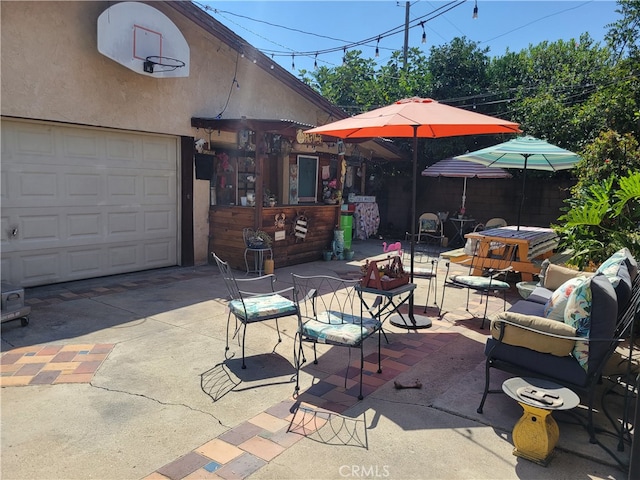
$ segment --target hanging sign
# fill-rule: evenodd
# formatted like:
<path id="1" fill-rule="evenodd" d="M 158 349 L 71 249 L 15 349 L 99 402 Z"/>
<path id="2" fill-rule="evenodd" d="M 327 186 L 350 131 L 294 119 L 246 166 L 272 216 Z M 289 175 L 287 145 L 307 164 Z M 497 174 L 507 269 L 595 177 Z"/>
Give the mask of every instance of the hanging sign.
<path id="1" fill-rule="evenodd" d="M 322 145 L 323 141 L 322 140 L 322 135 L 318 134 L 311 134 L 305 133 L 302 129 L 298 129 L 296 135 L 296 139 L 297 143 L 301 144 L 312 145 Z"/>
<path id="2" fill-rule="evenodd" d="M 293 225 L 294 226 L 293 230 L 293 234 L 296 238 L 296 242 L 299 241 L 303 241 L 306 237 L 307 232 L 308 228 L 308 221 L 307 217 L 303 214 L 299 214 L 295 219 Z"/>

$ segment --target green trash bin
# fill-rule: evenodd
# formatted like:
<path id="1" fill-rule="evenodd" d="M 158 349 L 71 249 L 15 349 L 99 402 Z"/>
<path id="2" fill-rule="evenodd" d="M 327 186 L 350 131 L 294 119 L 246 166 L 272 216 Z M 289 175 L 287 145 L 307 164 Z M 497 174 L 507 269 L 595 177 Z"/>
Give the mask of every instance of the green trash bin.
<path id="1" fill-rule="evenodd" d="M 353 212 L 342 211 L 340 217 L 340 229 L 344 231 L 344 249 L 351 249 L 353 232 Z"/>

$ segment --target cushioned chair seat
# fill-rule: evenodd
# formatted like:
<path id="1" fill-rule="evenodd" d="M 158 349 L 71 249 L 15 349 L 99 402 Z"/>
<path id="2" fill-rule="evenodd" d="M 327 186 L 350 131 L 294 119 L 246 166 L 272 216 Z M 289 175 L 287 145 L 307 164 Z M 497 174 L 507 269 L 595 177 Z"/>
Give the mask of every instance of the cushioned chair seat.
<path id="1" fill-rule="evenodd" d="M 294 302 L 278 294 L 268 295 L 252 297 L 247 297 L 242 300 L 233 300 L 229 302 L 229 307 L 232 313 L 250 323 L 263 320 L 267 317 L 278 317 L 297 314 L 297 308 Z"/>
<path id="2" fill-rule="evenodd" d="M 314 319 L 310 319 L 304 322 L 303 327 L 303 335 L 317 339 L 319 343 L 357 346 L 365 339 L 381 327 L 381 322 L 371 318 L 362 318 L 362 327 L 360 327 L 360 316 L 331 312 L 323 312 L 318 315 L 319 320 Z"/>
<path id="3" fill-rule="evenodd" d="M 498 361 L 503 361 L 510 365 L 514 365 L 519 367 L 528 372 L 535 372 L 543 377 L 548 376 L 550 372 L 553 372 L 553 377 L 556 381 L 560 381 L 583 387 L 587 384 L 587 373 L 572 356 L 559 357 L 545 353 L 538 352 L 527 348 L 519 347 L 506 344 L 501 344 L 493 338 L 489 338 L 486 343 L 485 348 L 485 356 L 491 354 L 492 359 Z"/>
<path id="4" fill-rule="evenodd" d="M 544 304 L 539 303 L 528 300 L 521 300 L 515 303 L 509 310 L 511 312 L 528 315 L 534 315 L 542 317 L 544 310 Z"/>
<path id="5" fill-rule="evenodd" d="M 495 288 L 496 290 L 501 289 L 509 289 L 510 287 L 509 283 L 502 281 L 485 277 L 469 275 L 458 275 L 450 277 L 454 283 L 472 287 L 473 288 L 481 289 L 490 287 L 491 289 Z"/>

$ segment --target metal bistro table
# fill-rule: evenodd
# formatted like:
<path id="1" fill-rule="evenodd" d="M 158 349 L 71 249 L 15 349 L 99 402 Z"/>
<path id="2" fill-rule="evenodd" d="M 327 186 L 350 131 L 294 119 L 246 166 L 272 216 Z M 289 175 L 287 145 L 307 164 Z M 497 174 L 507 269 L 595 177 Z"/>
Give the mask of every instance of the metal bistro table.
<path id="1" fill-rule="evenodd" d="M 456 232 L 453 237 L 451 243 L 452 246 L 456 246 L 457 242 L 461 242 L 463 246 L 465 241 L 464 236 L 464 229 L 467 224 L 472 224 L 476 222 L 476 220 L 472 218 L 467 218 L 451 217 L 449 220 L 452 222 L 455 228 Z"/>
<path id="2" fill-rule="evenodd" d="M 413 297 L 417 285 L 414 283 L 408 283 L 389 290 L 366 287 L 358 284 L 355 288 L 364 306 L 371 311 L 375 312 L 374 314 L 382 324 L 393 315 L 389 322 L 396 327 L 411 329 L 430 328 L 432 323 L 430 318 L 420 316 L 416 317 L 410 309 L 406 317 L 398 309 Z M 368 294 L 375 295 L 375 300 L 370 307 L 364 297 L 364 294 Z"/>

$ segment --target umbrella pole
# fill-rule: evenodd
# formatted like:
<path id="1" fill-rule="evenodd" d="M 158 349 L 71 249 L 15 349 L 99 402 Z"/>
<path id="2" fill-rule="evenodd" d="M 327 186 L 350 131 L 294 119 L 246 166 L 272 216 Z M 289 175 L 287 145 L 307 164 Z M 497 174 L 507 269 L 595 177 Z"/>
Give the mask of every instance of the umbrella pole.
<path id="1" fill-rule="evenodd" d="M 412 172 L 412 181 L 411 226 L 410 257 L 410 280 L 412 284 L 414 280 L 414 264 L 415 242 L 415 230 L 416 208 L 416 203 L 417 187 L 416 183 L 417 167 L 417 126 L 414 126 L 413 147 Z M 412 295 L 409 301 L 410 309 L 409 315 L 412 319 L 413 316 L 413 307 L 414 299 Z"/>
<path id="2" fill-rule="evenodd" d="M 522 154 L 525 160 L 523 172 L 523 180 L 522 187 L 521 200 L 518 213 L 517 222 L 517 231 L 520 231 L 521 214 L 523 207 L 525 199 L 526 173 L 527 175 L 527 164 L 530 154 Z"/>
<path id="3" fill-rule="evenodd" d="M 462 208 L 465 208 L 466 198 L 466 197 L 467 177 L 464 177 L 463 181 L 463 185 L 462 204 Z"/>
<path id="4" fill-rule="evenodd" d="M 412 171 L 412 188 L 411 211 L 411 225 L 410 256 L 410 282 L 413 283 L 414 279 L 415 228 L 417 183 L 417 133 L 418 125 L 414 125 Z M 408 314 L 410 322 L 408 325 L 401 314 L 393 317 L 389 320 L 392 325 L 402 328 L 413 329 L 417 329 L 428 328 L 432 326 L 432 320 L 423 316 L 415 317 L 413 311 L 415 289 L 409 293 L 408 306 L 409 310 Z"/>

